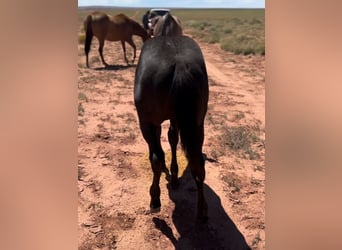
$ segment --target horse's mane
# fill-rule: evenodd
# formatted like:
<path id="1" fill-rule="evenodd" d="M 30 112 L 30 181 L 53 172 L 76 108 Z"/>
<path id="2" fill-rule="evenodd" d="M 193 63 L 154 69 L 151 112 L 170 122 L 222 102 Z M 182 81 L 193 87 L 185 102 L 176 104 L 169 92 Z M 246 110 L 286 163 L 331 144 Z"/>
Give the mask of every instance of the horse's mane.
<path id="1" fill-rule="evenodd" d="M 121 19 L 133 24 L 133 25 L 137 27 L 139 26 L 141 27 L 138 22 L 136 22 L 133 18 L 129 17 L 126 15 L 122 13 L 119 14 L 115 16 L 115 17 L 119 19 Z"/>
<path id="2" fill-rule="evenodd" d="M 148 38 L 148 35 L 145 29 L 136 21 L 132 18 L 122 13 L 121 13 L 117 15 L 116 14 L 115 18 L 118 22 L 119 19 L 121 22 L 125 22 L 130 23 L 131 27 L 133 27 L 133 34 L 137 35 L 142 37 L 144 41 Z"/>
<path id="3" fill-rule="evenodd" d="M 182 29 L 180 21 L 178 18 L 169 13 L 168 13 L 161 17 L 159 17 L 156 21 L 155 34 L 156 36 L 163 35 L 161 36 L 168 35 L 182 35 Z"/>
<path id="4" fill-rule="evenodd" d="M 126 21 L 130 22 L 130 18 L 124 14 L 122 13 L 118 14 L 114 16 L 111 16 L 111 19 L 115 22 L 117 23 L 128 22 Z"/>

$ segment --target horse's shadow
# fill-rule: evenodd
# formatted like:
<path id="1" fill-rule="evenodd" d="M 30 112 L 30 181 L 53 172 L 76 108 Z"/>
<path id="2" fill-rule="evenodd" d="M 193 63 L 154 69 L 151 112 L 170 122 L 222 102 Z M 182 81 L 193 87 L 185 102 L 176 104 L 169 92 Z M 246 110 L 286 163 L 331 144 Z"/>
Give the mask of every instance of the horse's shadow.
<path id="1" fill-rule="evenodd" d="M 246 242 L 244 237 L 233 222 L 226 213 L 223 208 L 219 197 L 208 185 L 204 184 L 204 193 L 208 206 L 208 222 L 206 223 L 201 222 L 196 219 L 197 201 L 197 189 L 188 166 L 180 180 L 180 185 L 176 190 L 171 188 L 171 184 L 168 184 L 168 190 L 170 199 L 175 203 L 175 208 L 172 215 L 172 219 L 179 235 L 178 240 L 175 236 L 172 230 L 163 219 L 155 217 L 153 219 L 155 225 L 173 244 L 176 249 L 217 249 L 240 250 L 244 250 L 251 249 Z"/>
<path id="2" fill-rule="evenodd" d="M 103 70 L 114 71 L 123 70 L 129 68 L 138 66 L 135 64 L 128 64 L 126 65 L 109 65 L 101 67 L 97 67 L 93 69 L 95 70 L 99 70 L 97 71 Z"/>

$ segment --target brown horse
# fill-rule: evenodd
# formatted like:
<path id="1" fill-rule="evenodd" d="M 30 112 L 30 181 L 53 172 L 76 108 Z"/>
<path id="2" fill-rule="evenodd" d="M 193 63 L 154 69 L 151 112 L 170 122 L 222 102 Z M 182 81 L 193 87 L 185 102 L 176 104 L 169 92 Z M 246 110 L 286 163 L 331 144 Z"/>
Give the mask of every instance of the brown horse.
<path id="1" fill-rule="evenodd" d="M 153 37 L 160 36 L 179 36 L 183 35 L 183 33 L 181 23 L 179 19 L 175 16 L 168 13 L 163 16 L 157 16 L 152 19 L 153 33 Z"/>
<path id="2" fill-rule="evenodd" d="M 103 57 L 103 49 L 105 40 L 112 41 L 121 41 L 125 60 L 128 65 L 128 60 L 126 56 L 126 52 L 125 43 L 126 42 L 132 46 L 134 50 L 134 54 L 132 62 L 133 63 L 136 57 L 136 47 L 131 37 L 134 35 L 140 36 L 144 42 L 148 39 L 148 35 L 145 29 L 138 23 L 132 19 L 121 13 L 115 16 L 111 16 L 101 12 L 94 12 L 87 16 L 84 22 L 84 29 L 86 34 L 85 41 L 85 47 L 86 61 L 87 67 L 89 67 L 88 56 L 90 49 L 92 38 L 94 36 L 98 38 L 99 42 L 99 52 L 101 57 L 102 63 L 106 66 L 108 66 Z"/>

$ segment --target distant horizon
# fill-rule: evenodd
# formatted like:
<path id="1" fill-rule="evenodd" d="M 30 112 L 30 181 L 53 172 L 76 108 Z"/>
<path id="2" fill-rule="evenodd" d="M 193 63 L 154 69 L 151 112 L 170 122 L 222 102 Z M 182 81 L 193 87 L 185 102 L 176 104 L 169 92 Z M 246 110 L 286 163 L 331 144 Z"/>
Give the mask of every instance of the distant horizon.
<path id="1" fill-rule="evenodd" d="M 78 0 L 78 7 L 91 7 L 114 8 L 174 8 L 185 9 L 183 8 L 196 9 L 265 9 L 265 0 L 171 0 L 173 1 L 167 0 Z"/>
<path id="2" fill-rule="evenodd" d="M 265 9 L 265 7 L 161 7 L 159 6 L 155 7 L 133 6 L 124 6 L 100 5 L 86 5 L 82 6 L 78 6 L 78 8 L 116 8 L 135 9 L 142 9 L 157 8 L 176 9 Z"/>

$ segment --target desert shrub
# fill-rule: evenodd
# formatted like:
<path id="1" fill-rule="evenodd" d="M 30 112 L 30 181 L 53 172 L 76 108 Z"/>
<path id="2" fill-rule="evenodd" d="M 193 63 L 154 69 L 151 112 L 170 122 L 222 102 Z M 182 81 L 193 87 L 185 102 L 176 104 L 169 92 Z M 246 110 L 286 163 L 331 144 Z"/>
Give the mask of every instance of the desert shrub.
<path id="1" fill-rule="evenodd" d="M 183 22 L 185 33 L 191 33 L 195 39 L 210 43 L 220 43 L 221 48 L 226 51 L 230 51 L 236 54 L 258 54 L 265 55 L 264 20 L 264 10 L 187 10 L 178 10 L 174 12 Z M 195 16 L 196 12 L 198 15 Z"/>
<path id="2" fill-rule="evenodd" d="M 224 127 L 223 130 L 221 137 L 220 135 L 221 145 L 225 148 L 229 148 L 229 149 L 238 153 L 244 157 L 246 157 L 246 156 L 250 159 L 257 159 L 260 157 L 258 153 L 253 150 L 252 145 L 260 141 L 260 140 L 252 129 L 245 126 L 239 126 L 237 127 Z"/>
<path id="3" fill-rule="evenodd" d="M 226 51 L 230 51 L 236 54 L 245 54 L 243 55 L 252 54 L 259 54 L 264 55 L 265 53 L 265 48 L 264 43 L 262 43 L 257 41 L 253 38 L 245 36 L 235 37 L 237 36 L 229 36 L 222 39 L 220 41 L 220 48 Z"/>

